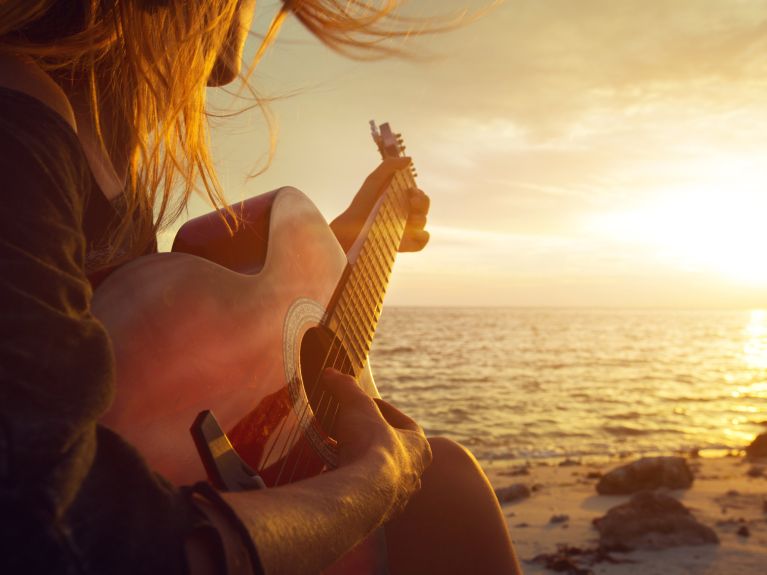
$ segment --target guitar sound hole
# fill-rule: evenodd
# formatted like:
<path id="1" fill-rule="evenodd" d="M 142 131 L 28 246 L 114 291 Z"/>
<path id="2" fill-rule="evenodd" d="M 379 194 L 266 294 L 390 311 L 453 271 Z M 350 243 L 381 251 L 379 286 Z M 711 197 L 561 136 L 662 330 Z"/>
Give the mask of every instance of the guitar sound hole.
<path id="1" fill-rule="evenodd" d="M 301 380 L 311 407 L 316 419 L 326 434 L 332 438 L 334 435 L 333 430 L 338 404 L 334 397 L 329 393 L 319 381 L 321 372 L 327 367 L 332 367 L 342 372 L 351 374 L 351 363 L 348 356 L 339 339 L 326 328 L 319 326 L 309 329 L 303 336 L 300 353 Z"/>

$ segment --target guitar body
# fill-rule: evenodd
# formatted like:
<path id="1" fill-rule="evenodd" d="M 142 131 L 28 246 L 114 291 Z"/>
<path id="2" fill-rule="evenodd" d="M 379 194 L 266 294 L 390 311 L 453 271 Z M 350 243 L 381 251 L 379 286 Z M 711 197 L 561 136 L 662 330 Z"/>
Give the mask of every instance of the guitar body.
<path id="1" fill-rule="evenodd" d="M 368 395 L 379 397 L 367 361 L 392 266 L 405 228 L 409 210 L 408 191 L 415 187 L 413 167 L 396 173 L 376 202 L 347 257 L 319 211 L 300 191 L 286 187 L 235 205 L 238 224 L 232 232 L 218 212 L 188 221 L 178 233 L 172 252 L 141 257 L 111 273 L 96 289 L 91 307 L 111 336 L 117 367 L 116 397 L 102 421 L 139 448 L 151 467 L 178 485 L 204 480 L 207 475 L 189 430 L 201 411 L 211 410 L 241 458 L 271 487 L 303 479 L 337 465 L 337 450 L 332 434 L 337 402 L 323 391 L 318 376 L 327 365 L 353 375 Z M 326 573 L 336 575 L 387 572 L 382 528 L 336 562 Z M 383 157 L 403 156 L 402 139 L 383 123 L 379 128 L 371 122 L 372 135 Z M 214 458 L 227 450 L 214 442 L 206 446 Z"/>
<path id="2" fill-rule="evenodd" d="M 349 262 L 321 214 L 302 193 L 289 187 L 241 203 L 242 225 L 232 238 L 217 213 L 191 221 L 179 234 L 173 249 L 192 253 L 173 252 L 142 257 L 115 271 L 96 291 L 92 308 L 111 336 L 116 357 L 117 391 L 113 405 L 102 421 L 137 446 L 152 467 L 176 484 L 187 484 L 206 478 L 188 429 L 200 411 L 212 410 L 240 455 L 272 486 L 311 476 L 332 465 L 336 446 L 322 424 L 323 399 L 307 392 L 302 379 L 316 379 L 317 369 L 328 349 L 319 345 L 302 354 L 302 340 L 326 321 L 326 311 Z M 359 373 L 360 384 L 372 395 L 378 395 L 367 367 Z"/>

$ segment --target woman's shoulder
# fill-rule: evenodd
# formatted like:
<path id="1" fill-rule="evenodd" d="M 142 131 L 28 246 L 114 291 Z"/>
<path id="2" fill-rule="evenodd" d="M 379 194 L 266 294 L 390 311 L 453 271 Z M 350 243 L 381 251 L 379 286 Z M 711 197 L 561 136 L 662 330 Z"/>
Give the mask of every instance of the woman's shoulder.
<path id="1" fill-rule="evenodd" d="M 73 131 L 77 132 L 77 126 L 73 109 L 66 95 L 59 85 L 55 82 L 33 62 L 8 54 L 0 54 L 0 87 L 7 97 L 19 99 L 31 99 L 43 105 L 68 124 Z"/>

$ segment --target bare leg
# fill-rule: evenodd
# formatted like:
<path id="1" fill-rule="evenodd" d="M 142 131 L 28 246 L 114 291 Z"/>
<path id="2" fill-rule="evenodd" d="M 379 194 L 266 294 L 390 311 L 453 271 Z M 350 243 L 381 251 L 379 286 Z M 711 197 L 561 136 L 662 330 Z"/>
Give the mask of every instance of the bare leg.
<path id="1" fill-rule="evenodd" d="M 432 438 L 433 462 L 422 477 L 422 489 L 411 499 L 403 513 L 385 526 L 391 575 L 468 574 L 522 574 L 512 543 L 506 522 L 493 490 L 476 460 L 466 449 L 446 438 Z"/>

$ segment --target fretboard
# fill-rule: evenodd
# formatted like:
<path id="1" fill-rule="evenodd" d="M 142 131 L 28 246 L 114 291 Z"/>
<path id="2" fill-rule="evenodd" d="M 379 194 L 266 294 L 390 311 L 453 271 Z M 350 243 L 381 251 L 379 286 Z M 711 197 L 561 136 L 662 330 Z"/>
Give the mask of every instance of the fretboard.
<path id="1" fill-rule="evenodd" d="M 357 240 L 349 252 L 349 265 L 336 292 L 329 314 L 328 323 L 347 349 L 356 374 L 364 366 L 368 356 L 381 312 L 392 269 L 404 231 L 409 211 L 408 191 L 415 186 L 412 174 L 407 170 L 398 171 L 371 213 Z"/>

